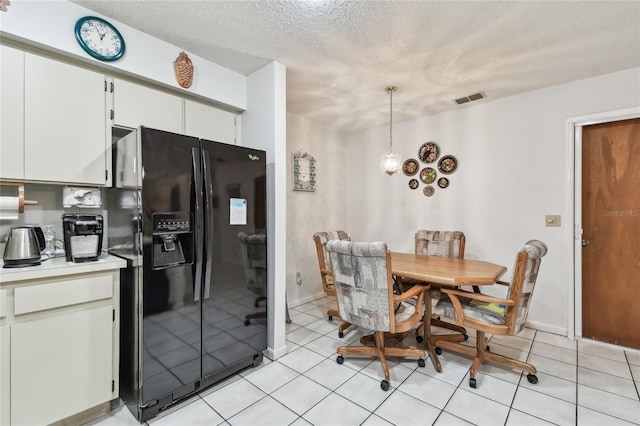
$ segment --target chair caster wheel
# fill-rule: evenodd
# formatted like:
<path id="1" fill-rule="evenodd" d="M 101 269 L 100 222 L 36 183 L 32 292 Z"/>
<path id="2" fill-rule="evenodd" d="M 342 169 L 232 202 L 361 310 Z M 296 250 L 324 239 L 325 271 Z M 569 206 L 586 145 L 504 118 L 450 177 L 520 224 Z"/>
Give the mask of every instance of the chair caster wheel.
<path id="1" fill-rule="evenodd" d="M 489 352 L 490 352 L 490 347 L 488 344 L 486 347 L 486 351 Z"/>
<path id="2" fill-rule="evenodd" d="M 342 364 L 344 363 L 344 357 L 342 355 L 338 355 L 336 359 L 336 362 L 341 365 Z"/>
<path id="3" fill-rule="evenodd" d="M 259 303 L 257 302 L 255 302 L 254 305 L 257 309 L 259 307 Z"/>
<path id="4" fill-rule="evenodd" d="M 333 320 L 333 316 L 329 315 L 328 318 L 329 321 L 332 321 Z"/>
<path id="5" fill-rule="evenodd" d="M 536 375 L 534 374 L 529 374 L 527 375 L 527 379 L 530 383 L 534 384 L 538 383 L 538 379 Z"/>
<path id="6" fill-rule="evenodd" d="M 426 367 L 425 366 L 425 360 L 421 358 L 418 361 L 418 366 L 422 368 Z"/>
<path id="7" fill-rule="evenodd" d="M 475 378 L 470 378 L 469 381 L 469 386 L 472 388 L 476 388 L 477 386 L 477 382 Z"/>
<path id="8" fill-rule="evenodd" d="M 385 391 L 389 391 L 388 390 L 390 386 L 389 382 L 385 380 L 382 380 L 381 383 L 381 389 Z"/>
<path id="9" fill-rule="evenodd" d="M 418 343 L 422 343 L 424 340 L 423 336 L 418 335 L 417 337 L 416 335 L 416 340 Z"/>
<path id="10" fill-rule="evenodd" d="M 247 319 L 244 321 L 244 325 L 246 326 L 250 325 L 250 321 L 251 320 Z"/>
<path id="11" fill-rule="evenodd" d="M 467 334 L 463 334 L 463 340 L 466 341 L 468 340 L 469 336 Z"/>
<path id="12" fill-rule="evenodd" d="M 441 355 L 442 353 L 442 349 L 440 347 L 436 346 L 435 349 L 435 351 L 437 355 Z"/>
<path id="13" fill-rule="evenodd" d="M 344 333 L 343 332 L 339 332 L 339 338 L 343 338 L 344 337 Z"/>

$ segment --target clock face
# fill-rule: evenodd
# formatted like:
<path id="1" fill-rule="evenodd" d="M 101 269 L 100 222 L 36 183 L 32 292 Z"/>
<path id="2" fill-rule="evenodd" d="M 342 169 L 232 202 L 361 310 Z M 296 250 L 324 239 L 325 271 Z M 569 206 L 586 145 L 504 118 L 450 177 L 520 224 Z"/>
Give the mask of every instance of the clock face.
<path id="1" fill-rule="evenodd" d="M 82 48 L 90 55 L 97 59 L 104 61 L 115 61 L 123 56 L 125 49 L 125 45 L 123 37 L 115 27 L 108 22 L 98 17 L 84 17 L 77 21 L 75 28 L 76 39 Z"/>

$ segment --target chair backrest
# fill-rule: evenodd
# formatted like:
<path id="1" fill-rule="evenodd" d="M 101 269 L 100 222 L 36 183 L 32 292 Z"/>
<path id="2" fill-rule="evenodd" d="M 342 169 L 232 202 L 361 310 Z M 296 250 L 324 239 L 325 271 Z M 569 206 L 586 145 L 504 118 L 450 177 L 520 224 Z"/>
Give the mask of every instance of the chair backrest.
<path id="1" fill-rule="evenodd" d="M 333 265 L 336 291 L 341 318 L 345 321 L 367 329 L 376 331 L 395 332 L 393 296 L 393 283 L 391 269 L 391 258 L 385 242 L 374 242 L 370 243 L 330 240 L 326 246 Z"/>
<path id="2" fill-rule="evenodd" d="M 350 241 L 350 238 L 346 232 L 341 230 L 334 231 L 318 232 L 313 235 L 313 239 L 315 243 L 318 260 L 324 292 L 330 295 L 335 295 L 334 281 L 333 276 L 333 270 L 328 252 L 326 250 L 326 245 L 329 240 L 335 240 Z"/>
<path id="3" fill-rule="evenodd" d="M 247 280 L 248 287 L 251 291 L 260 296 L 266 296 L 267 290 L 267 276 L 266 278 L 267 263 L 266 234 L 253 234 L 249 235 L 241 231 L 238 235 L 241 245 L 241 249 L 245 273 Z"/>
<path id="4" fill-rule="evenodd" d="M 542 257 L 547 253 L 547 247 L 543 242 L 536 240 L 529 240 L 519 251 L 516 258 L 512 280 L 508 290 L 507 299 L 516 300 L 517 304 L 512 307 L 508 307 L 505 320 L 505 325 L 507 325 L 509 334 L 516 334 L 521 331 L 524 326 L 526 320 Z"/>
<path id="5" fill-rule="evenodd" d="M 464 258 L 465 240 L 465 234 L 459 231 L 443 231 L 419 230 L 415 235 L 415 254 L 446 257 L 453 257 Z"/>

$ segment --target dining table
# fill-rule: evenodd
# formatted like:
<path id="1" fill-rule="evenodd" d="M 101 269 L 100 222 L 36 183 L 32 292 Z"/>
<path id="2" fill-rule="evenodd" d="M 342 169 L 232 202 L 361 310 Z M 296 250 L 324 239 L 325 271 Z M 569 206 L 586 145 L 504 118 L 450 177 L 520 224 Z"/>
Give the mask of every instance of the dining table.
<path id="1" fill-rule="evenodd" d="M 506 271 L 506 267 L 485 261 L 473 259 L 466 259 L 438 256 L 420 255 L 408 253 L 391 252 L 391 267 L 393 276 L 418 280 L 422 282 L 454 287 L 460 286 L 483 285 L 493 285 Z M 427 296 L 425 300 L 425 309 L 423 323 L 423 336 L 425 346 L 430 354 L 435 367 L 438 372 L 442 371 L 441 363 L 436 352 L 431 333 L 431 306 L 430 287 L 426 285 Z"/>

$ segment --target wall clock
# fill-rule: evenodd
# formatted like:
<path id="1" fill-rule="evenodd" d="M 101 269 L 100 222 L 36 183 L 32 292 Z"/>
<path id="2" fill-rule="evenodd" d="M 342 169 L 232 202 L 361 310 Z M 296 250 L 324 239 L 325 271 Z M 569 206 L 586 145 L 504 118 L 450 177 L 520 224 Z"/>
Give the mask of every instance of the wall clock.
<path id="1" fill-rule="evenodd" d="M 117 60 L 121 58 L 125 51 L 125 43 L 123 38 L 119 31 L 110 23 L 103 19 L 91 16 L 85 16 L 77 21 L 75 27 L 75 35 L 78 42 L 83 49 L 91 56 L 99 60 L 108 62 Z"/>

